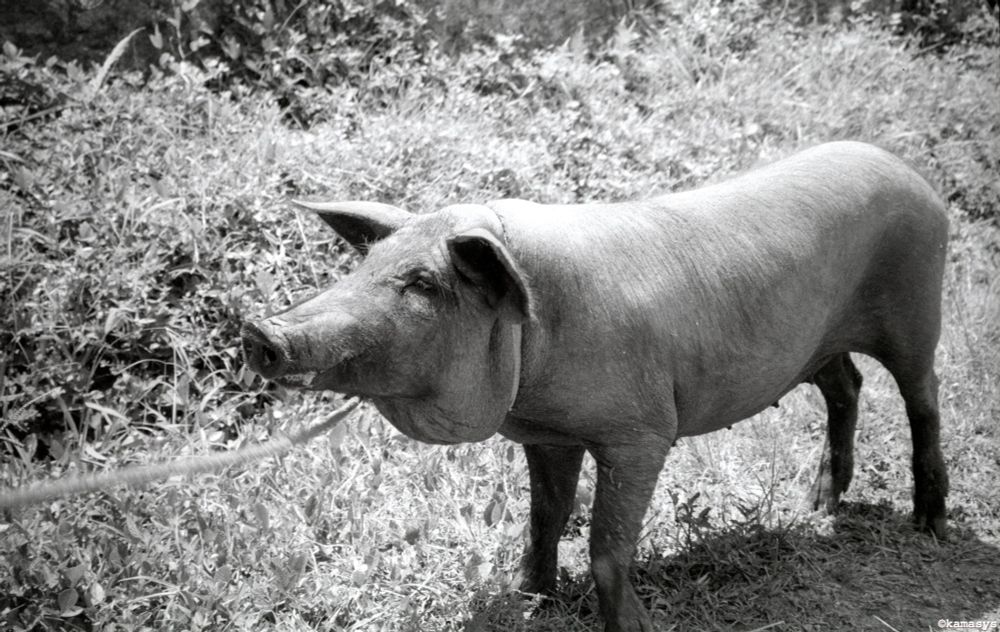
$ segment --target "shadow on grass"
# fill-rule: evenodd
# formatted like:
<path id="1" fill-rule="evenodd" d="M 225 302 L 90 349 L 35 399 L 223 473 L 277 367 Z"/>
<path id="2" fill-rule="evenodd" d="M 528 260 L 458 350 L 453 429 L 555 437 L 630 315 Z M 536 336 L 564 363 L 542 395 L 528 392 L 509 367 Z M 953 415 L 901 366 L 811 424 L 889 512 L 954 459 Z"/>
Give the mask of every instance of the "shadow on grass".
<path id="1" fill-rule="evenodd" d="M 940 620 L 965 621 L 1000 618 L 1000 548 L 982 540 L 964 525 L 953 526 L 948 541 L 942 542 L 912 529 L 909 517 L 886 505 L 850 503 L 841 506 L 826 534 L 809 524 L 769 528 L 754 520 L 704 532 L 696 542 L 671 555 L 652 555 L 638 564 L 633 576 L 638 594 L 652 612 L 655 630 L 755 630 L 766 626 L 770 630 L 938 630 Z M 467 625 L 466 631 L 600 630 L 592 584 L 582 575 L 561 588 L 559 596 L 540 605 L 505 594 L 479 604 L 478 615 Z"/>

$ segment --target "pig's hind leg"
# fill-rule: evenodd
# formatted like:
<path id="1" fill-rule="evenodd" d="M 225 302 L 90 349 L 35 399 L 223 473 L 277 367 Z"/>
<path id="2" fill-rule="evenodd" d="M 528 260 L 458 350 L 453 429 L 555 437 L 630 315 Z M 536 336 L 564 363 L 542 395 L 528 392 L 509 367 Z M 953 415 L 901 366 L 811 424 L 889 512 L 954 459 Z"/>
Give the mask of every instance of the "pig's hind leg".
<path id="1" fill-rule="evenodd" d="M 831 512 L 836 508 L 841 496 L 848 488 L 853 475 L 853 462 L 854 442 L 858 411 L 858 397 L 862 383 L 862 377 L 852 361 L 849 353 L 840 353 L 830 358 L 811 379 L 817 385 L 823 395 L 828 413 L 827 434 L 822 454 L 819 472 L 808 496 L 809 509 Z"/>

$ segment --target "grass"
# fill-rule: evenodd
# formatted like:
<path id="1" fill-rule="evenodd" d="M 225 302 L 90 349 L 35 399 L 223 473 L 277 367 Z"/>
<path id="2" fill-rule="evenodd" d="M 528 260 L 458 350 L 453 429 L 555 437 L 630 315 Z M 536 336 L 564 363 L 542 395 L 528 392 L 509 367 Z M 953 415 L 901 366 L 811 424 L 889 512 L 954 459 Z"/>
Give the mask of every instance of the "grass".
<path id="1" fill-rule="evenodd" d="M 438 60 L 408 85 L 376 101 L 347 89 L 314 95 L 327 120 L 308 130 L 291 129 L 266 95 L 235 100 L 204 88 L 212 72 L 181 66 L 144 84 L 125 74 L 90 100 L 73 100 L 58 118 L 7 132 L 0 155 L 0 204 L 4 209 L 0 484 L 11 486 L 42 478 L 229 448 L 320 418 L 336 398 L 274 391 L 242 370 L 235 343 L 239 319 L 258 316 L 345 274 L 353 257 L 311 217 L 288 210 L 290 194 L 381 200 L 424 212 L 449 203 L 512 195 L 548 202 L 629 199 L 717 179 L 825 140 L 852 138 L 880 143 L 918 165 L 949 202 L 953 226 L 939 362 L 944 448 L 951 474 L 951 540 L 939 543 L 910 529 L 909 433 L 896 387 L 875 362 L 858 359 L 865 376 L 854 483 L 838 516 L 823 519 L 798 510 L 819 458 L 825 415 L 819 393 L 803 386 L 751 421 L 679 444 L 668 458 L 641 542 L 635 582 L 659 629 L 928 629 L 939 621 L 1000 617 L 1000 286 L 997 170 L 1000 163 L 1000 81 L 996 28 L 983 21 L 994 46 L 970 44 L 932 55 L 870 23 L 799 29 L 734 9 L 714 20 L 709 4 L 694 3 L 682 22 L 649 41 L 624 30 L 596 54 L 577 44 L 521 55 L 476 50 L 457 60 Z M 442 449 L 408 441 L 368 409 L 335 432 L 281 459 L 215 475 L 51 502 L 6 514 L 0 524 L 0 628 L 15 630 L 87 629 L 378 630 L 593 630 L 599 625 L 586 556 L 589 511 L 582 507 L 560 546 L 564 577 L 557 600 L 525 600 L 510 591 L 528 513 L 527 473 L 519 449 L 502 439 Z M 592 462 L 580 482 L 582 506 L 593 489 Z M 71 94 L 89 74 L 57 78 Z"/>

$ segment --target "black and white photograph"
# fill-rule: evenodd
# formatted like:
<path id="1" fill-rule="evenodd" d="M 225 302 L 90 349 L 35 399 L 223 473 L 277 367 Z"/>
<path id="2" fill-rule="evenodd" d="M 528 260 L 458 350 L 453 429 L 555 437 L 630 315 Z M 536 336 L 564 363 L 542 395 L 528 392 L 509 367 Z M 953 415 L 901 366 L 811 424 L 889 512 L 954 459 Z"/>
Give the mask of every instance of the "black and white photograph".
<path id="1" fill-rule="evenodd" d="M 760 632 L 1000 630 L 1000 5 L 997 0 L 0 0 L 0 632 Z"/>

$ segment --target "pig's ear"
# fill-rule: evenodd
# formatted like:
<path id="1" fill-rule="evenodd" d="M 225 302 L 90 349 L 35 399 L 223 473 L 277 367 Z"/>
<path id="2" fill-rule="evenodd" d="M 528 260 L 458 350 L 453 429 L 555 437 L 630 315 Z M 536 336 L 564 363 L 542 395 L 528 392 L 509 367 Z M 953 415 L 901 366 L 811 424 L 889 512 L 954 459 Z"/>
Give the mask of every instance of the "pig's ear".
<path id="1" fill-rule="evenodd" d="M 453 264 L 461 277 L 475 286 L 483 293 L 488 304 L 492 307 L 505 310 L 516 320 L 521 321 L 531 317 L 533 308 L 530 293 L 525 282 L 525 277 L 511 256 L 507 248 L 490 232 L 484 229 L 476 228 L 452 237 L 446 242 Z"/>
<path id="2" fill-rule="evenodd" d="M 371 244 L 384 238 L 396 230 L 412 216 L 409 212 L 390 205 L 372 202 L 354 201 L 332 202 L 313 202 L 292 200 L 293 204 L 316 212 L 333 230 L 362 254 L 366 254 Z"/>

